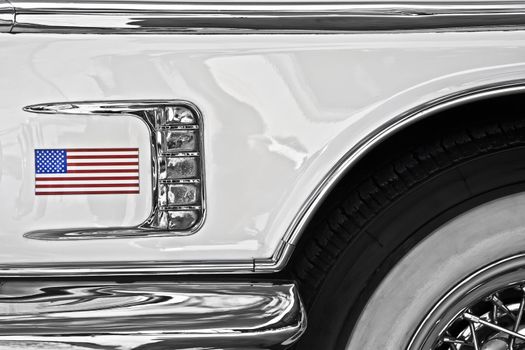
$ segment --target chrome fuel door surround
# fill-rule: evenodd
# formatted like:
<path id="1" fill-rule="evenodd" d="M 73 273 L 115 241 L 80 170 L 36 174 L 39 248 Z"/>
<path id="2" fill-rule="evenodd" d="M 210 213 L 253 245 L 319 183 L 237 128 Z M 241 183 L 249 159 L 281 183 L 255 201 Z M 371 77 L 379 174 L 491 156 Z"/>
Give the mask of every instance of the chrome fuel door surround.
<path id="1" fill-rule="evenodd" d="M 143 121 L 149 130 L 151 147 L 152 195 L 153 206 L 149 217 L 142 223 L 135 227 L 87 228 L 31 231 L 23 235 L 27 238 L 42 240 L 71 240 L 173 236 L 194 234 L 203 224 L 205 217 L 205 199 L 203 145 L 203 131 L 202 114 L 194 104 L 181 100 L 145 100 L 143 101 L 105 101 L 52 103 L 32 105 L 24 108 L 27 112 L 43 114 L 112 116 L 121 115 L 136 117 Z"/>

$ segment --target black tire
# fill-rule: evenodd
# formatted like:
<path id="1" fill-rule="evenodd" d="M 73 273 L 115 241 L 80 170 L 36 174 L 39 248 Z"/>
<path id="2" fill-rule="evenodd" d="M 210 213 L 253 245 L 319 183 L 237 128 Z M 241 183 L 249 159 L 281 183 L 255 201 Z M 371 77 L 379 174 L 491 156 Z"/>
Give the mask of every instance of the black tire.
<path id="1" fill-rule="evenodd" d="M 447 221 L 472 208 L 496 198 L 525 190 L 525 114 L 517 106 L 521 104 L 518 98 L 514 99 L 515 109 L 510 104 L 467 107 L 458 108 L 429 124 L 411 129 L 375 151 L 340 184 L 314 219 L 294 253 L 290 271 L 297 281 L 308 312 L 308 328 L 295 349 L 345 349 L 348 339 L 364 307 L 376 288 L 398 261 L 419 242 Z M 504 118 L 499 111 L 503 106 L 506 110 Z"/>

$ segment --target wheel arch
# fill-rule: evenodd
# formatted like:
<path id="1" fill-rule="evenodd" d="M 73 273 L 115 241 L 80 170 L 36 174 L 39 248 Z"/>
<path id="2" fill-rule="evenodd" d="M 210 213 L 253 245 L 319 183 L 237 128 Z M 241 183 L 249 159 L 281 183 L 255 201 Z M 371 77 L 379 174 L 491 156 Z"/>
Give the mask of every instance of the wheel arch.
<path id="1" fill-rule="evenodd" d="M 284 269 L 293 256 L 296 246 L 302 241 L 307 239 L 303 234 L 312 223 L 313 219 L 319 214 L 327 203 L 339 184 L 350 178 L 359 166 L 366 162 L 370 156 L 382 146 L 393 140 L 403 132 L 409 132 L 419 126 L 424 126 L 429 123 L 450 115 L 452 111 L 460 107 L 475 107 L 482 106 L 484 102 L 491 101 L 496 103 L 509 96 L 520 95 L 525 96 L 525 79 L 518 79 L 483 85 L 454 92 L 421 104 L 402 113 L 380 125 L 346 152 L 342 158 L 333 165 L 304 203 L 298 213 L 288 227 L 280 245 L 271 259 L 264 261 L 255 261 L 255 271 L 268 271 L 269 267 L 276 271 L 280 271 Z"/>

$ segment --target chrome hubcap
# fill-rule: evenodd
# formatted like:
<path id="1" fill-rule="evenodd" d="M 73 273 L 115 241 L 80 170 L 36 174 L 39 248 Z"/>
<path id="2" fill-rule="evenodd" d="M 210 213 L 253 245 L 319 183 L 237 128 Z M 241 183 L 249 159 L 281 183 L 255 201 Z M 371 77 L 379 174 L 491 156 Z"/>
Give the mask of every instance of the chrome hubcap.
<path id="1" fill-rule="evenodd" d="M 429 312 L 415 333 L 407 349 L 410 350 L 525 350 L 525 255 L 514 256 L 486 267 L 465 279 L 447 293 Z"/>

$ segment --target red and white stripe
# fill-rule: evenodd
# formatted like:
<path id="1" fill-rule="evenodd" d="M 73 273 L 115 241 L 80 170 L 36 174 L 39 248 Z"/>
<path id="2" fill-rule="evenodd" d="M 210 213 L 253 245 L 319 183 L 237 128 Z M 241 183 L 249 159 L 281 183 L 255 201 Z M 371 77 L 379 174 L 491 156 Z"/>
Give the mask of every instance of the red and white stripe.
<path id="1" fill-rule="evenodd" d="M 77 149 L 67 149 L 67 172 L 60 174 L 36 174 L 35 181 L 35 195 L 99 194 L 139 194 L 139 153 L 138 148 L 79 148 Z"/>

